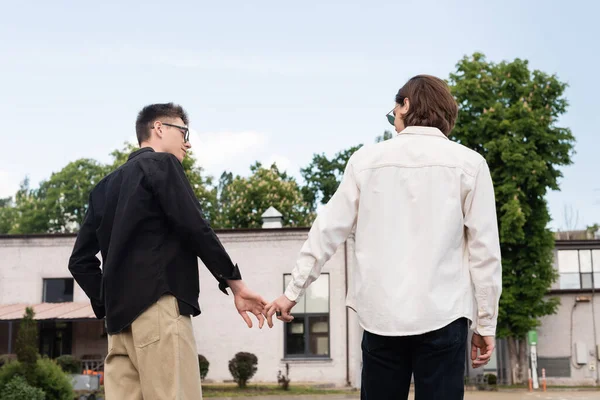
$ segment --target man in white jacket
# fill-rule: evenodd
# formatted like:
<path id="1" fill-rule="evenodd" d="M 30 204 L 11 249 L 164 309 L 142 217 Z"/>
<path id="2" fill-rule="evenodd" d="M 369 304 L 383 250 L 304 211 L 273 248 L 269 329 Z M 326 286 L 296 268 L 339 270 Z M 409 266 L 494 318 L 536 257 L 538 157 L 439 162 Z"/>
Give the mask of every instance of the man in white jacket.
<path id="1" fill-rule="evenodd" d="M 501 293 L 501 260 L 493 184 L 487 163 L 481 155 L 448 139 L 457 117 L 457 105 L 445 81 L 432 76 L 420 75 L 409 80 L 397 93 L 395 108 L 386 116 L 399 134 L 391 140 L 361 148 L 350 159 L 338 190 L 315 220 L 292 273 L 292 279 L 284 294 L 265 308 L 270 327 L 274 313 L 284 322 L 292 321 L 291 310 L 310 284 L 319 277 L 322 267 L 355 228 L 357 265 L 347 299 L 347 305 L 356 311 L 364 334 L 362 343 L 363 359 L 361 398 L 379 400 L 407 398 L 413 373 L 417 400 L 463 399 L 464 392 L 465 349 L 469 324 L 474 331 L 471 347 L 472 366 L 476 368 L 488 363 L 494 349 L 499 300 Z"/>

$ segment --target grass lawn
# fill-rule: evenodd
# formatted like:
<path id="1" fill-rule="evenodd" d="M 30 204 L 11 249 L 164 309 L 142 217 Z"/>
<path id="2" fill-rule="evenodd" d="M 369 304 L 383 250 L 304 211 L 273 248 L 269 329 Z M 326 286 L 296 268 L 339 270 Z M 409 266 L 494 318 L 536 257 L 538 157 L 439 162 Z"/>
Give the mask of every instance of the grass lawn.
<path id="1" fill-rule="evenodd" d="M 291 385 L 288 391 L 282 390 L 278 385 L 258 384 L 254 385 L 250 384 L 244 389 L 240 389 L 234 384 L 203 384 L 203 395 L 208 398 L 213 397 L 245 397 L 258 396 L 277 395 L 281 396 L 286 395 L 316 395 L 339 394 L 346 394 L 350 392 L 349 390 L 341 390 L 316 388 L 312 386 L 302 385 Z"/>

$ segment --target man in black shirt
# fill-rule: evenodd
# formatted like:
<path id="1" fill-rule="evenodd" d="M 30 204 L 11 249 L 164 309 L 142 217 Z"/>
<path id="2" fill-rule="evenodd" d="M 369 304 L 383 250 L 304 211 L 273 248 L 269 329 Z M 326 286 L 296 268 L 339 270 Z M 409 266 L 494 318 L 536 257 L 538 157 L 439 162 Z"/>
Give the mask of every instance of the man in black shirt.
<path id="1" fill-rule="evenodd" d="M 146 106 L 139 114 L 136 123 L 136 131 L 140 149 L 130 155 L 127 162 L 102 180 L 91 192 L 87 212 L 79 232 L 69 263 L 69 270 L 90 299 L 97 318 L 105 318 L 108 335 L 108 353 L 105 364 L 105 390 L 108 399 L 198 399 L 202 397 L 196 345 L 190 316 L 200 315 L 198 261 L 198 256 L 217 280 L 221 291 L 227 294 L 227 286 L 233 292 L 235 306 L 249 328 L 253 326 L 247 312 L 256 315 L 261 329 L 264 322 L 262 313 L 265 302 L 263 298 L 246 287 L 240 274 L 207 221 L 203 217 L 199 203 L 184 173 L 182 162 L 190 147 L 187 113 L 179 106 L 169 103 Z M 97 256 L 100 251 L 103 267 Z"/>

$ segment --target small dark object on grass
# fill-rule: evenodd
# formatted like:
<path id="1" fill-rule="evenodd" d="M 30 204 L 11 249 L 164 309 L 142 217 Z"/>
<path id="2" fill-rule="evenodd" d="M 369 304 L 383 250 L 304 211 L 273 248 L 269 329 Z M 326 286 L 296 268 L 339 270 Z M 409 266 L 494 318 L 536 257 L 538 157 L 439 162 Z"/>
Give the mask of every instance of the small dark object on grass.
<path id="1" fill-rule="evenodd" d="M 277 379 L 279 384 L 283 390 L 289 390 L 289 385 L 291 380 L 289 378 L 289 363 L 286 363 L 286 372 L 284 376 L 281 371 L 281 369 L 278 373 Z"/>

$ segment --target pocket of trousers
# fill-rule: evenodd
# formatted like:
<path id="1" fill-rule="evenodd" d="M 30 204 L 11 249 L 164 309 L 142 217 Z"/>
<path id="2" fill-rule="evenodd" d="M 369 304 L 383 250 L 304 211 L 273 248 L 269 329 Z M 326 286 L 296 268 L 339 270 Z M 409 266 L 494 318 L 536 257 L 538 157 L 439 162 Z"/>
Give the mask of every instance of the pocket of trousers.
<path id="1" fill-rule="evenodd" d="M 364 331 L 362 343 L 362 350 L 371 353 L 384 349 L 388 349 L 390 347 L 390 343 L 393 339 L 390 337 L 386 337 L 374 334 L 367 331 Z"/>
<path id="2" fill-rule="evenodd" d="M 155 303 L 151 306 L 135 319 L 131 326 L 134 345 L 138 348 L 145 347 L 160 340 L 160 328 L 159 319 L 160 317 L 158 303 Z"/>
<path id="3" fill-rule="evenodd" d="M 438 330 L 421 335 L 422 341 L 428 343 L 432 348 L 443 349 L 453 347 L 467 340 L 468 324 L 466 318 L 461 318 L 454 321 L 448 325 Z"/>

